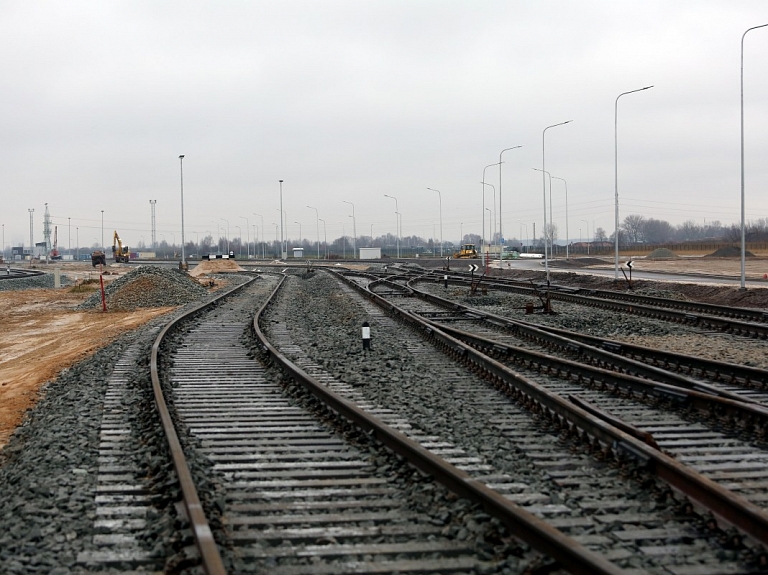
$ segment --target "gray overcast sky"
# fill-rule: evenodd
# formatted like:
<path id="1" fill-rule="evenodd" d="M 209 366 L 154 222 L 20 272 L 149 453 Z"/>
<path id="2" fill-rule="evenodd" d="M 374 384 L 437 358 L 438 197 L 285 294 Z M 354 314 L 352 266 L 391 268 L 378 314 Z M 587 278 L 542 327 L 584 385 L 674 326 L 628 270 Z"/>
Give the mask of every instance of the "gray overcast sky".
<path id="1" fill-rule="evenodd" d="M 541 232 L 543 217 L 541 164 L 543 128 L 570 119 L 573 123 L 546 131 L 546 169 L 567 182 L 570 238 L 587 235 L 586 225 L 614 229 L 614 104 L 617 94 L 652 84 L 655 88 L 619 99 L 619 188 L 621 219 L 631 213 L 680 223 L 688 219 L 737 223 L 740 216 L 739 71 L 741 34 L 749 27 L 768 23 L 767 1 L 449 1 L 101 2 L 45 2 L 0 0 L 0 180 L 6 245 L 29 244 L 29 208 L 34 208 L 35 241 L 41 241 L 45 202 L 59 231 L 59 246 L 68 247 L 68 218 L 73 246 L 77 227 L 81 246 L 101 242 L 101 209 L 107 244 L 115 228 L 130 246 L 151 242 L 150 199 L 156 200 L 157 238 L 180 242 L 179 154 L 184 154 L 185 232 L 192 241 L 229 224 L 230 236 L 246 235 L 246 217 L 269 240 L 275 238 L 281 178 L 289 236 L 316 238 L 315 206 L 327 224 L 328 240 L 352 232 L 351 201 L 355 206 L 357 235 L 395 233 L 395 205 L 384 193 L 398 198 L 403 235 L 439 236 L 438 196 L 426 187 L 441 190 L 444 239 L 458 241 L 460 231 L 481 233 L 483 167 L 497 162 L 502 148 L 524 146 L 505 153 L 500 194 L 498 166 L 487 169 L 485 178 L 502 198 L 502 225 L 506 238 Z M 746 217 L 751 221 L 768 215 L 768 27 L 748 33 L 745 48 Z M 560 239 L 565 237 L 564 185 L 556 179 L 553 184 L 553 209 Z M 493 189 L 487 187 L 485 205 L 493 207 Z"/>

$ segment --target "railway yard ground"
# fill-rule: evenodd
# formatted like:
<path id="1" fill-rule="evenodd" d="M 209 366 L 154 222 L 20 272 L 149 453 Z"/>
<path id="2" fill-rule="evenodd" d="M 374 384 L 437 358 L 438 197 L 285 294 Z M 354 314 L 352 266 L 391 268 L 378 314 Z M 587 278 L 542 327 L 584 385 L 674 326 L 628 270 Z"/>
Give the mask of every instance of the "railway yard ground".
<path id="1" fill-rule="evenodd" d="M 762 312 L 724 327 L 693 310 L 644 314 L 640 303 L 630 314 L 566 299 L 575 289 L 552 299 L 553 313 L 527 313 L 544 301 L 532 287 L 546 280 L 542 269 L 493 268 L 486 281 L 499 280 L 487 290 L 470 289 L 465 262 L 451 261 L 451 285 L 442 282 L 441 260 L 415 260 L 383 271 L 383 262 L 334 264 L 331 274 L 280 262 L 202 262 L 185 274 L 170 265 L 114 265 L 105 267 L 106 312 L 102 310 L 99 274 L 90 265 L 61 263 L 62 288 L 53 288 L 53 274 L 0 282 L 0 513 L 0 571 L 11 573 L 200 573 L 191 533 L 179 510 L 180 491 L 155 409 L 159 394 L 172 398 L 172 413 L 202 504 L 226 566 L 210 573 L 435 573 L 709 575 L 768 573 L 768 353 L 768 286 L 739 290 L 739 258 L 638 259 L 636 270 L 704 276 L 699 283 L 633 279 L 632 285 L 585 271 L 613 267 L 610 259 L 587 258 L 553 261 L 552 285 L 601 290 Z M 328 404 L 300 378 L 308 373 L 324 388 L 406 436 L 407 449 L 348 415 L 344 404 Z M 430 477 L 453 473 L 418 462 L 421 448 L 476 479 L 435 484 Z M 499 512 L 471 491 L 479 484 L 516 509 Z M 662 479 L 652 469 L 686 465 L 707 477 L 677 480 L 672 470 Z M 747 259 L 747 279 L 761 281 L 768 268 L 766 256 Z M 567 543 L 541 543 L 538 528 L 559 530 Z M 371 322 L 372 348 L 362 352 L 359 330 Z M 231 290 L 223 301 L 186 317 L 194 308 Z M 706 277 L 735 278 L 732 285 L 707 284 Z M 161 357 L 149 375 L 152 341 Z M 660 359 L 630 346 L 671 353 Z M 710 364 L 685 363 L 687 355 L 701 357 Z M 176 319 L 186 322 L 165 333 Z"/>
<path id="2" fill-rule="evenodd" d="M 25 411 L 34 405 L 38 398 L 40 387 L 63 370 L 108 344 L 121 334 L 131 330 L 173 308 L 140 308 L 129 311 L 110 310 L 104 315 L 99 308 L 79 312 L 76 307 L 98 290 L 98 277 L 98 273 L 89 264 L 61 264 L 62 273 L 69 277 L 73 284 L 85 284 L 76 292 L 71 285 L 58 289 L 0 290 L 0 323 L 3 327 L 0 337 L 0 448 L 4 445 L 13 429 L 21 423 Z M 752 289 L 742 292 L 736 287 L 640 280 L 633 283 L 635 292 L 716 304 L 768 309 L 768 281 L 765 289 Z M 696 257 L 669 261 L 638 260 L 638 270 L 698 274 L 737 277 L 740 261 L 733 259 Z M 572 273 L 557 259 L 552 269 L 553 281 L 575 286 L 599 289 L 627 289 L 626 285 L 603 277 Z M 543 271 L 493 270 L 493 275 L 512 278 L 542 280 Z M 750 258 L 747 262 L 749 277 L 758 278 L 768 271 L 768 258 Z M 591 267 L 611 267 L 607 261 L 594 258 L 573 258 L 572 264 L 584 272 Z M 124 264 L 110 265 L 104 277 L 106 286 L 132 269 Z M 49 271 L 54 267 L 41 265 L 38 269 Z M 231 264 L 218 264 L 217 270 Z M 207 262 L 200 268 L 205 268 L 211 263 Z M 351 266 L 365 269 L 363 265 Z"/>

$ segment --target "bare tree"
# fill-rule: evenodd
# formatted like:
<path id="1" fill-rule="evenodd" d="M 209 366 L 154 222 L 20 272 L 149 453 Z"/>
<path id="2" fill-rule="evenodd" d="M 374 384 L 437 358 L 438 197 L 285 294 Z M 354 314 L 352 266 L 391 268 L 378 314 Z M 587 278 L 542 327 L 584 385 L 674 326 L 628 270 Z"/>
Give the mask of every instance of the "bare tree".
<path id="1" fill-rule="evenodd" d="M 602 227 L 598 227 L 594 232 L 595 236 L 594 239 L 598 242 L 604 242 L 607 240 L 607 236 L 606 232 Z"/>
<path id="2" fill-rule="evenodd" d="M 644 222 L 642 232 L 644 242 L 657 244 L 669 242 L 674 236 L 674 229 L 668 221 L 651 218 Z"/>
<path id="3" fill-rule="evenodd" d="M 631 214 L 626 216 L 621 227 L 626 232 L 629 242 L 635 244 L 639 243 L 643 239 L 642 236 L 643 226 L 646 219 L 641 215 L 635 214 Z"/>

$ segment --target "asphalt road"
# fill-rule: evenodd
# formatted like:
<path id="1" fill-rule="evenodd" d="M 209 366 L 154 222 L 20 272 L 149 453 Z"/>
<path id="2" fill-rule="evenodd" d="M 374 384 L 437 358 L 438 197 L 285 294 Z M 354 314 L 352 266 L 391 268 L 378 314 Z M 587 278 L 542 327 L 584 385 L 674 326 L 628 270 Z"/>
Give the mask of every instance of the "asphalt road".
<path id="1" fill-rule="evenodd" d="M 631 275 L 633 280 L 643 279 L 647 280 L 718 285 L 728 285 L 736 287 L 740 287 L 740 277 L 688 274 L 674 274 L 659 272 L 642 271 L 634 270 Z M 549 263 L 550 272 L 564 272 L 600 276 L 613 278 L 615 274 L 615 269 L 583 268 L 557 268 L 557 261 Z M 502 262 L 504 269 L 526 269 L 544 271 L 544 261 L 540 259 L 534 260 L 506 260 Z M 747 288 L 768 288 L 768 280 L 749 280 L 745 282 Z M 624 272 L 629 276 L 629 270 L 623 265 Z M 493 263 L 493 267 L 499 268 L 499 261 Z M 619 277 L 622 281 L 624 277 L 619 269 Z"/>

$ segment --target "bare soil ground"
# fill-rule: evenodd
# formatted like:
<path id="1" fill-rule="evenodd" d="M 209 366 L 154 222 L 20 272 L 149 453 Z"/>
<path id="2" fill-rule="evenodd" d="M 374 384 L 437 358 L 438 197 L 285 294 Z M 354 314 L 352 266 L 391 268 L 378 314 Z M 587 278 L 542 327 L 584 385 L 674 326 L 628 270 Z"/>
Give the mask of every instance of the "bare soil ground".
<path id="1" fill-rule="evenodd" d="M 25 411 L 35 404 L 43 384 L 56 378 L 62 370 L 75 364 L 111 342 L 122 333 L 129 331 L 168 311 L 173 308 L 152 308 L 129 312 L 81 312 L 73 310 L 89 293 L 71 293 L 66 290 L 30 290 L 0 292 L 0 323 L 3 327 L 0 337 L 0 448 L 5 445 L 14 428 L 21 423 Z"/>

